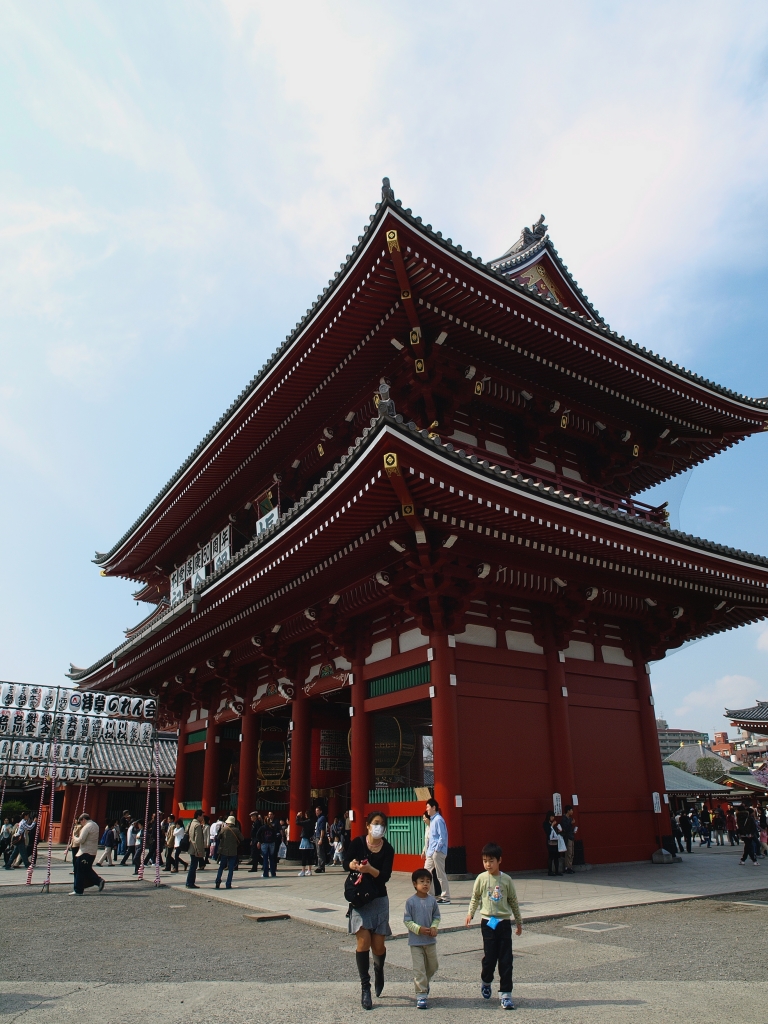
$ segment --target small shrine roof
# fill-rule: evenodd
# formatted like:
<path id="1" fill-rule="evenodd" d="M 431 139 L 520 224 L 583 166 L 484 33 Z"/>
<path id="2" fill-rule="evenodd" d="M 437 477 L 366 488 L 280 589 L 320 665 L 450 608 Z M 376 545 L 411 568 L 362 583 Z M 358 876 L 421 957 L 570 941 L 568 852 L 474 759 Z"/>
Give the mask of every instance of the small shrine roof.
<path id="1" fill-rule="evenodd" d="M 212 443 L 286 355 L 304 336 L 309 327 L 334 298 L 357 261 L 359 252 L 366 247 L 389 212 L 435 246 L 449 252 L 453 258 L 536 304 L 572 322 L 581 329 L 603 337 L 641 360 L 655 365 L 708 391 L 755 411 L 765 412 L 768 408 L 768 400 L 747 397 L 708 380 L 619 335 L 602 321 L 584 295 L 583 300 L 597 319 L 591 319 L 559 304 L 556 299 L 539 295 L 537 291 L 509 277 L 510 260 L 529 260 L 536 250 L 534 246 L 511 255 L 500 270 L 498 260 L 487 263 L 436 231 L 394 197 L 388 182 L 385 178 L 382 198 L 350 253 L 317 299 L 260 370 L 240 393 L 179 468 L 126 532 L 108 552 L 97 552 L 93 562 L 99 565 L 106 565 L 136 533 L 144 522 Z M 583 294 L 552 247 L 547 249 L 579 294 Z M 543 247 L 551 247 L 546 236 L 534 243 Z"/>
<path id="2" fill-rule="evenodd" d="M 89 768 L 91 778 L 106 779 L 141 779 L 148 778 L 151 766 L 153 749 L 150 745 L 139 745 L 124 743 L 103 741 L 94 743 Z M 176 737 L 157 736 L 157 746 L 161 781 L 166 782 L 172 781 L 175 777 L 178 742 Z"/>
<path id="3" fill-rule="evenodd" d="M 663 759 L 665 765 L 671 762 L 682 762 L 692 773 L 696 772 L 698 759 L 711 759 L 717 761 L 725 774 L 733 768 L 733 763 L 717 754 L 709 747 L 703 744 L 695 743 L 682 746 L 675 750 Z"/>
<path id="4" fill-rule="evenodd" d="M 689 795 L 698 794 L 722 794 L 730 791 L 728 787 L 705 779 L 682 770 L 673 764 L 663 764 L 663 771 L 666 789 L 668 793 Z"/>

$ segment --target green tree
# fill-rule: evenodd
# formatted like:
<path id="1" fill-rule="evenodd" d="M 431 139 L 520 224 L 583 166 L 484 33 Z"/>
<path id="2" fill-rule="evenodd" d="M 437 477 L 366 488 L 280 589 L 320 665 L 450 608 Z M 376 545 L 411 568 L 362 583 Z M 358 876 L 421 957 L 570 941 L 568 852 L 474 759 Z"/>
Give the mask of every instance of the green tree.
<path id="1" fill-rule="evenodd" d="M 679 761 L 669 760 L 664 763 L 672 765 L 678 768 L 683 771 L 688 771 L 687 765 L 683 762 Z"/>
<path id="2" fill-rule="evenodd" d="M 703 778 L 713 782 L 725 774 L 722 763 L 717 758 L 705 757 L 697 759 L 696 766 L 696 774 Z"/>
<path id="3" fill-rule="evenodd" d="M 2 809 L 2 819 L 9 818 L 12 822 L 16 817 L 20 817 L 23 813 L 29 809 L 24 802 L 17 800 L 9 800 L 4 803 Z"/>

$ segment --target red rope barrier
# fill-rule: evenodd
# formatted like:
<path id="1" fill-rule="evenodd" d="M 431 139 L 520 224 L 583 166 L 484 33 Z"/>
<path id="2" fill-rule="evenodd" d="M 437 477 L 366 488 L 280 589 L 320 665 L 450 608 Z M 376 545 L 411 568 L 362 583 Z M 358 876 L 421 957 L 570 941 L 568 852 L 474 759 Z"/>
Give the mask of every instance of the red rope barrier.
<path id="1" fill-rule="evenodd" d="M 142 827 L 142 842 L 140 858 L 140 864 L 138 870 L 138 879 L 143 881 L 144 873 L 144 864 L 147 836 L 150 798 L 153 768 L 151 754 L 150 757 L 150 765 L 147 786 L 147 796 L 146 800 L 144 821 Z"/>
<path id="2" fill-rule="evenodd" d="M 160 777 L 159 754 L 159 745 L 155 739 L 154 750 L 156 794 L 156 845 L 155 868 L 155 887 L 161 886 L 161 854 L 160 837 L 161 833 L 160 816 Z"/>

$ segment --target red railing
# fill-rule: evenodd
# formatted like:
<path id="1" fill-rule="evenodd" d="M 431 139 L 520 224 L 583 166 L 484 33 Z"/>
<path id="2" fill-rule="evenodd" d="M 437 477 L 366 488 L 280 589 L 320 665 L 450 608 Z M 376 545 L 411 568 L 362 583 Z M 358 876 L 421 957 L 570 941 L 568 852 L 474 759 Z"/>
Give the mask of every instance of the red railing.
<path id="1" fill-rule="evenodd" d="M 660 506 L 653 506 L 629 497 L 624 497 L 607 492 L 581 481 L 577 481 L 519 461 L 511 456 L 499 454 L 445 437 L 444 444 L 450 443 L 455 450 L 463 450 L 469 455 L 475 455 L 479 461 L 486 461 L 492 466 L 508 469 L 517 474 L 524 480 L 530 480 L 554 487 L 554 492 L 585 499 L 598 505 L 664 526 L 668 526 L 668 516 L 665 503 Z"/>

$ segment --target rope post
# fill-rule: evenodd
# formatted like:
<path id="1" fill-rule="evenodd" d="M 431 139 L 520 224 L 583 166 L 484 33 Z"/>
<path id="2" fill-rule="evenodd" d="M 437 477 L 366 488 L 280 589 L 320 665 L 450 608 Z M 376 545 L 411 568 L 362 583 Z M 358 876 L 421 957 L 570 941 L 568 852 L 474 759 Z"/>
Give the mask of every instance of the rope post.
<path id="1" fill-rule="evenodd" d="M 140 862 L 138 870 L 138 879 L 143 881 L 144 873 L 144 863 L 147 840 L 148 822 L 153 769 L 152 758 L 152 753 L 150 750 L 150 764 L 147 785 L 147 794 L 145 806 L 145 813 L 142 831 L 142 841 L 140 857 Z"/>
<path id="2" fill-rule="evenodd" d="M 50 893 L 51 870 L 52 860 L 52 846 L 53 824 L 53 819 L 55 795 L 55 778 L 52 778 L 51 783 L 50 810 L 48 826 L 47 859 L 47 869 L 46 878 L 42 887 L 41 892 Z"/>
<path id="3" fill-rule="evenodd" d="M 80 800 L 83 795 L 83 786 L 81 783 L 76 801 L 67 847 L 65 851 L 64 860 L 66 862 L 68 854 L 72 846 L 72 840 L 74 836 L 74 831 L 78 817 L 80 804 Z M 85 806 L 83 802 L 83 811 Z"/>
<path id="4" fill-rule="evenodd" d="M 41 789 L 41 794 L 38 815 L 36 821 L 35 834 L 32 852 L 28 868 L 26 882 L 27 887 L 31 885 L 37 852 L 40 830 L 40 822 L 48 780 L 47 776 L 43 781 L 43 785 Z M 53 788 L 53 778 L 55 778 L 55 754 L 54 757 L 53 777 L 50 782 Z"/>
<path id="5" fill-rule="evenodd" d="M 154 747 L 155 777 L 156 791 L 156 845 L 155 868 L 155 887 L 161 886 L 161 868 L 160 864 L 161 856 L 160 837 L 161 833 L 160 816 L 160 776 L 159 753 L 159 745 L 155 740 Z"/>

